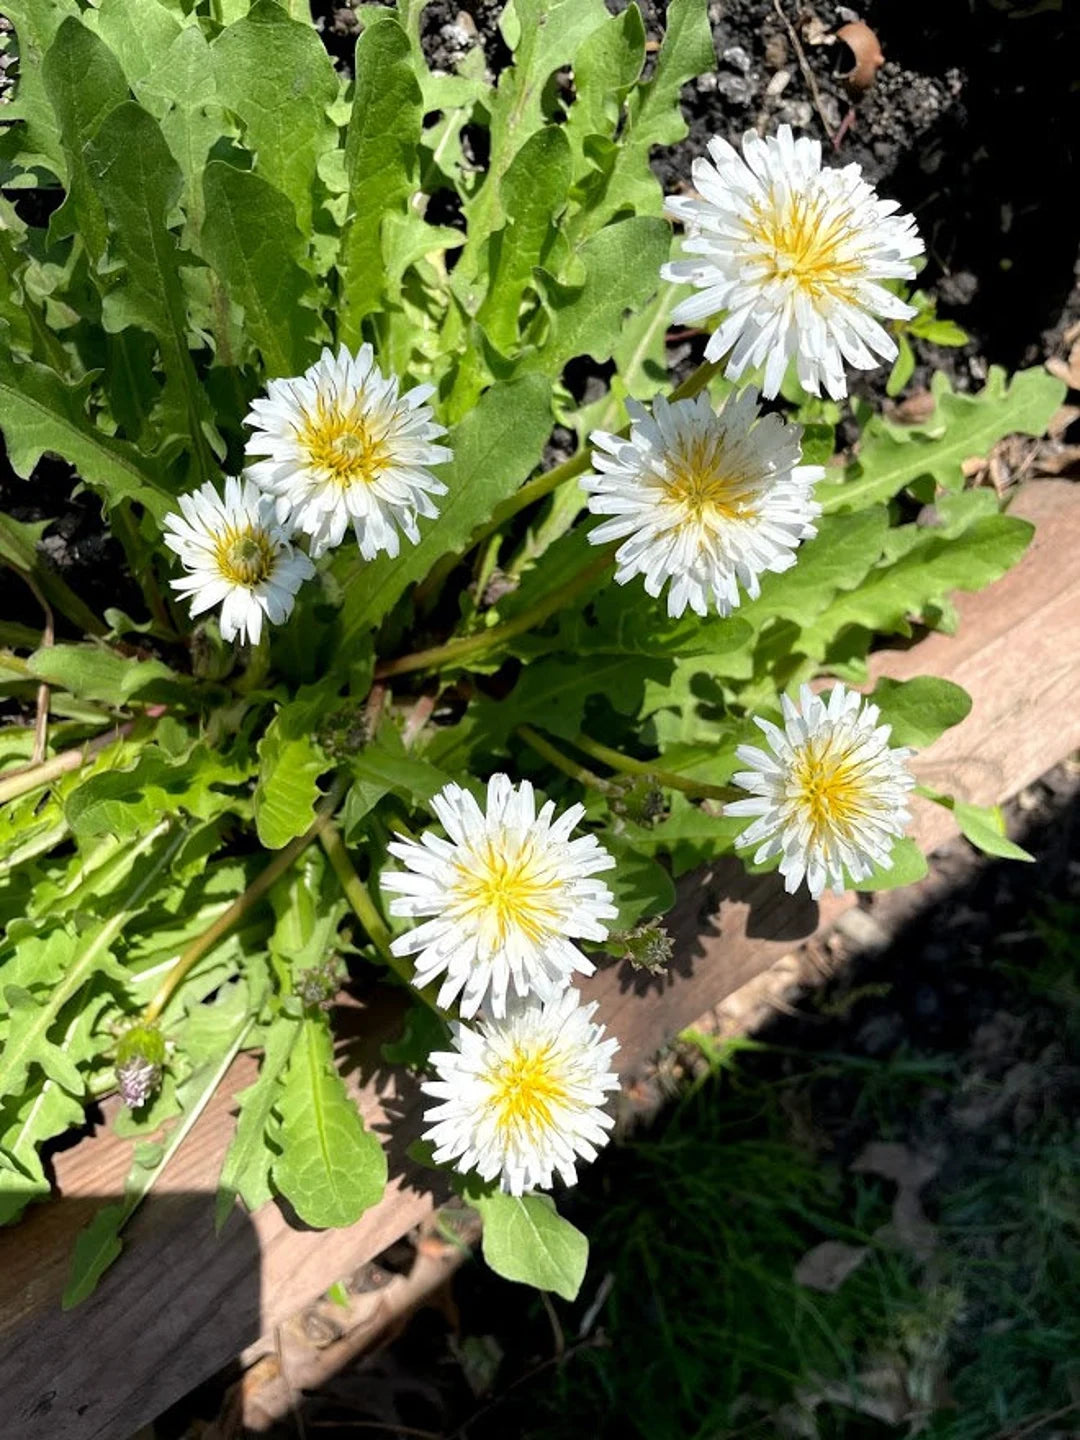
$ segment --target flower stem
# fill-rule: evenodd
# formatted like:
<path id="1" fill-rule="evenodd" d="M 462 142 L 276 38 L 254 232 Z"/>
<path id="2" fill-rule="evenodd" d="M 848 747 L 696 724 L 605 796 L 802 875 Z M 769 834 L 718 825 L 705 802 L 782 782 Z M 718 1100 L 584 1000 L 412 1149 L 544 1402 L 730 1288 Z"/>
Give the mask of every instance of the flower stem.
<path id="1" fill-rule="evenodd" d="M 383 679 L 418 670 L 459 664 L 498 647 L 544 622 L 558 610 L 570 604 L 612 563 L 613 547 L 607 547 L 599 553 L 595 562 L 581 571 L 563 586 L 544 596 L 511 620 L 474 635 L 449 640 L 445 644 L 380 663 L 375 669 L 375 679 Z"/>
<path id="2" fill-rule="evenodd" d="M 329 821 L 319 834 L 320 841 L 345 896 L 384 964 L 411 990 L 441 1017 L 444 1013 L 437 1005 L 432 992 L 434 987 L 421 989 L 413 985 L 409 964 L 392 953 L 390 932 L 372 899 L 367 887 L 357 873 L 338 829 Z"/>
<path id="3" fill-rule="evenodd" d="M 517 733 L 527 745 L 556 768 L 585 787 L 592 788 L 605 795 L 620 794 L 622 789 L 617 784 L 598 775 L 567 756 L 530 725 L 524 724 L 517 727 Z"/>
<path id="4" fill-rule="evenodd" d="M 32 764 L 7 773 L 0 781 L 0 803 L 5 803 L 40 787 L 51 783 L 88 762 L 101 751 L 129 736 L 135 728 L 136 719 L 117 726 L 79 747 L 64 751 L 39 764 Z"/>
<path id="5" fill-rule="evenodd" d="M 568 481 L 575 478 L 587 469 L 591 460 L 591 453 L 587 445 L 582 445 L 572 457 L 524 484 L 496 508 L 488 522 L 473 532 L 463 551 L 445 557 L 435 565 L 426 580 L 417 587 L 416 602 L 422 605 L 425 599 L 434 595 L 463 555 L 486 540 L 522 510 L 544 498 Z M 669 397 L 671 401 L 693 398 L 703 390 L 720 370 L 720 362 L 704 362 L 674 389 Z M 624 426 L 618 434 L 627 435 L 630 426 Z"/>
<path id="6" fill-rule="evenodd" d="M 661 786 L 678 790 L 697 798 L 706 798 L 722 801 L 731 801 L 742 796 L 744 792 L 733 786 L 719 786 L 696 780 L 656 766 L 651 762 L 639 760 L 607 746 L 579 732 L 573 743 L 579 750 L 613 769 L 630 775 L 647 776 Z"/>
<path id="7" fill-rule="evenodd" d="M 314 822 L 304 834 L 296 838 L 277 854 L 240 896 L 200 935 L 187 946 L 167 974 L 143 1012 L 142 1023 L 148 1025 L 155 1023 L 190 970 L 205 955 L 253 908 L 330 821 L 347 787 L 347 780 L 342 778 L 336 781 L 320 807 Z"/>

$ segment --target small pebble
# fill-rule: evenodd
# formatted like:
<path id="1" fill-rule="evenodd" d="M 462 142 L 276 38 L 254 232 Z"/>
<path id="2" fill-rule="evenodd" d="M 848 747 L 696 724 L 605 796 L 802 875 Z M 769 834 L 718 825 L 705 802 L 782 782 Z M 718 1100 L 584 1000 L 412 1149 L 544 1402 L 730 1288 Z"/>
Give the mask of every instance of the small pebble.
<path id="1" fill-rule="evenodd" d="M 782 123 L 786 123 L 797 129 L 804 129 L 810 126 L 813 118 L 813 110 L 811 102 L 807 100 L 792 100 L 782 101 L 777 113 L 777 119 Z"/>
<path id="2" fill-rule="evenodd" d="M 717 90 L 717 77 L 715 72 L 709 71 L 698 77 L 696 83 L 696 87 L 699 93 L 711 93 Z"/>
<path id="3" fill-rule="evenodd" d="M 733 104 L 748 104 L 752 96 L 752 89 L 748 80 L 738 75 L 725 74 L 717 77 L 716 84 L 717 92 Z"/>
<path id="4" fill-rule="evenodd" d="M 724 63 L 744 75 L 748 74 L 751 66 L 751 59 L 744 47 L 736 45 L 725 49 L 721 57 Z"/>
<path id="5" fill-rule="evenodd" d="M 770 36 L 766 43 L 764 52 L 766 65 L 773 70 L 779 70 L 787 64 L 789 47 L 786 37 L 782 33 L 778 32 Z"/>

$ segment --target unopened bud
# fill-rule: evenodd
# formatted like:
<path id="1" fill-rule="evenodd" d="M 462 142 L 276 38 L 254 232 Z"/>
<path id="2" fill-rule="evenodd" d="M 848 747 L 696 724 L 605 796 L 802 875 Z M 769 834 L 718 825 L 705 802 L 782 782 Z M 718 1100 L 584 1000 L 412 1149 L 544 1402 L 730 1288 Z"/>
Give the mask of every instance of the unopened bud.
<path id="1" fill-rule="evenodd" d="M 123 1103 L 133 1110 L 142 1108 L 154 1095 L 160 1086 L 165 1058 L 165 1043 L 157 1028 L 137 1024 L 121 1036 L 117 1044 L 115 1074 Z"/>
<path id="2" fill-rule="evenodd" d="M 628 782 L 620 794 L 611 799 L 610 805 L 613 812 L 643 826 L 653 826 L 667 815 L 667 804 L 662 790 L 650 776 L 645 775 Z"/>
<path id="3" fill-rule="evenodd" d="M 630 961 L 634 968 L 656 975 L 666 970 L 673 957 L 674 945 L 670 934 L 656 919 L 641 923 L 633 929 L 610 937 L 609 947 Z"/>
<path id="4" fill-rule="evenodd" d="M 212 681 L 225 679 L 235 667 L 236 659 L 235 647 L 223 641 L 216 620 L 211 617 L 197 626 L 191 635 L 190 650 L 192 669 L 195 676 Z"/>
<path id="5" fill-rule="evenodd" d="M 331 955 L 322 964 L 311 967 L 298 973 L 294 982 L 295 993 L 304 1005 L 308 1007 L 325 1009 L 329 1008 L 340 986 L 340 966 L 336 955 Z"/>
<path id="6" fill-rule="evenodd" d="M 335 761 L 345 761 L 357 752 L 364 749 L 370 740 L 370 728 L 366 713 L 361 705 L 340 707 L 327 716 L 318 728 L 317 741 L 328 757 Z"/>

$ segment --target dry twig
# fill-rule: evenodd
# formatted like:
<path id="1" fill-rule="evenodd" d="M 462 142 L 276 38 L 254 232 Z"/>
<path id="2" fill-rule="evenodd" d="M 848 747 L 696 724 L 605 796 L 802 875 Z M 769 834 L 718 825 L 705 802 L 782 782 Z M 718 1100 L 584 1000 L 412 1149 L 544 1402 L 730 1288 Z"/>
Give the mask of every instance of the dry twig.
<path id="1" fill-rule="evenodd" d="M 835 148 L 835 141 L 824 111 L 822 98 L 799 37 L 782 4 L 782 0 L 773 0 L 774 9 L 785 28 L 795 51 L 804 80 L 810 92 L 812 100 L 826 135 Z"/>

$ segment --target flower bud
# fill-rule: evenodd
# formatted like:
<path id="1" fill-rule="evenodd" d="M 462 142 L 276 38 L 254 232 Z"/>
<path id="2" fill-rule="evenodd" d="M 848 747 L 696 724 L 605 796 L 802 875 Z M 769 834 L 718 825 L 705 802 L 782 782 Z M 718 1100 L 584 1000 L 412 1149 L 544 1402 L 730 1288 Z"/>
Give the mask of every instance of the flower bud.
<path id="1" fill-rule="evenodd" d="M 123 1103 L 133 1110 L 141 1109 L 154 1095 L 160 1086 L 165 1058 L 165 1044 L 160 1032 L 154 1027 L 137 1024 L 122 1035 L 117 1043 L 115 1072 Z"/>
<path id="2" fill-rule="evenodd" d="M 630 931 L 621 932 L 609 940 L 609 947 L 622 954 L 635 969 L 644 970 L 651 974 L 659 974 L 666 970 L 673 956 L 674 946 L 671 936 L 659 921 L 652 919 L 640 924 Z"/>

